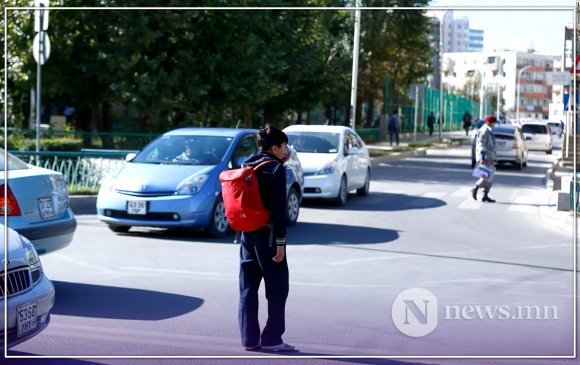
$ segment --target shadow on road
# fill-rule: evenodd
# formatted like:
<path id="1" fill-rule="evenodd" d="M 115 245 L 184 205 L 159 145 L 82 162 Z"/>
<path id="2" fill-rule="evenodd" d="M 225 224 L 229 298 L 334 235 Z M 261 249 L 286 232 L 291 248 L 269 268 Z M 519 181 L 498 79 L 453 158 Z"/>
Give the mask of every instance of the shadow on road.
<path id="1" fill-rule="evenodd" d="M 436 198 L 424 197 L 402 194 L 394 194 L 378 192 L 373 192 L 365 197 L 360 197 L 353 195 L 349 196 L 349 201 L 345 206 L 341 207 L 333 206 L 331 202 L 321 201 L 316 200 L 310 201 L 303 201 L 302 206 L 308 208 L 317 209 L 327 209 L 332 206 L 334 210 L 367 211 L 399 211 L 417 209 L 427 209 L 440 207 L 446 205 L 445 201 Z M 298 225 L 304 224 L 301 221 Z"/>
<path id="2" fill-rule="evenodd" d="M 100 365 L 103 363 L 99 363 L 85 360 L 77 359 L 57 358 L 59 359 L 51 358 L 46 358 L 40 355 L 17 351 L 13 351 L 9 350 L 8 353 L 9 356 L 29 356 L 33 358 L 19 358 L 15 359 L 13 358 L 7 359 L 1 358 L 3 359 L 1 363 L 5 364 L 4 363 L 12 365 L 77 365 Z"/>
<path id="3" fill-rule="evenodd" d="M 387 243 L 398 239 L 399 235 L 398 231 L 394 230 L 378 228 L 368 228 L 357 226 L 349 226 L 334 224 L 301 222 L 287 232 L 287 240 L 293 245 L 324 244 L 334 244 L 338 243 L 345 244 L 352 244 Z"/>
<path id="4" fill-rule="evenodd" d="M 67 282 L 53 281 L 56 291 L 56 297 L 55 304 L 51 312 L 53 314 L 83 317 L 137 320 L 149 320 L 153 321 L 166 319 L 182 315 L 196 310 L 203 304 L 203 300 L 199 298 L 147 290 Z"/>

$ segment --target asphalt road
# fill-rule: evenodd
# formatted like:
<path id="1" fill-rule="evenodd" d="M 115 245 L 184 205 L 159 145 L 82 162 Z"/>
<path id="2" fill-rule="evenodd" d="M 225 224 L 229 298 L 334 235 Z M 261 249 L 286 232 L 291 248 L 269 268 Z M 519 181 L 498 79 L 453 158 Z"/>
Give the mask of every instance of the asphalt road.
<path id="1" fill-rule="evenodd" d="M 350 196 L 348 205 L 338 208 L 324 202 L 304 202 L 297 226 L 289 228 L 287 240 L 291 282 L 287 310 L 286 341 L 297 346 L 292 363 L 300 361 L 295 356 L 394 356 L 565 356 L 573 353 L 573 236 L 542 221 L 540 213 L 548 196 L 541 180 L 554 157 L 531 151 L 528 169 L 500 168 L 491 196 L 498 200 L 494 205 L 473 201 L 469 190 L 475 179 L 471 177 L 468 146 L 444 150 L 429 150 L 428 155 L 375 164 L 369 197 Z M 41 257 L 45 271 L 56 287 L 57 297 L 50 326 L 41 335 L 10 350 L 13 356 L 183 356 L 175 360 L 139 359 L 42 360 L 42 364 L 49 363 L 84 365 L 93 363 L 122 364 L 256 363 L 257 359 L 191 359 L 190 356 L 270 356 L 266 352 L 247 353 L 240 348 L 237 321 L 238 291 L 238 247 L 231 243 L 233 237 L 214 239 L 195 233 L 176 234 L 154 229 L 138 229 L 125 234 L 113 234 L 91 214 L 77 214 L 78 226 L 74 242 L 66 249 Z M 464 363 L 487 363 L 491 360 L 424 359 L 336 359 L 302 360 L 306 363 L 417 364 Z M 397 296 L 412 287 L 427 290 L 433 297 L 415 297 L 396 303 Z M 422 320 L 433 327 L 430 333 L 415 338 L 404 334 L 397 327 L 424 330 Z M 524 360 L 518 363 L 570 363 L 562 359 Z M 261 323 L 265 323 L 265 298 L 261 292 L 262 314 Z M 288 363 L 286 359 L 261 359 L 265 363 Z M 7 360 L 14 364 L 40 360 Z M 493 360 L 493 364 L 514 362 L 510 360 Z M 407 325 L 400 317 L 407 314 Z"/>

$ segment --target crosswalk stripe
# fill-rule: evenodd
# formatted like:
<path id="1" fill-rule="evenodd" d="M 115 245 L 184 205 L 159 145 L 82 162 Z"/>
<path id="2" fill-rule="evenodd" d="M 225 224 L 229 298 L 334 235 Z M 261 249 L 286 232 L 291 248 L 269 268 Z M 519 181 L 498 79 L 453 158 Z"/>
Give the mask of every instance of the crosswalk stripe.
<path id="1" fill-rule="evenodd" d="M 531 212 L 534 208 L 535 199 L 531 196 L 517 196 L 511 203 L 510 207 L 506 210 L 516 212 Z"/>
<path id="2" fill-rule="evenodd" d="M 466 199 L 458 206 L 458 209 L 469 210 L 475 210 L 480 208 L 482 204 L 480 201 L 477 201 L 473 200 L 471 197 Z"/>
<path id="3" fill-rule="evenodd" d="M 439 199 L 440 199 L 446 196 L 447 194 L 447 192 L 438 191 L 432 192 L 434 191 L 430 191 L 423 194 L 422 193 L 422 197 L 428 198 Z"/>
<path id="4" fill-rule="evenodd" d="M 449 195 L 452 197 L 461 197 L 470 196 L 471 193 L 470 192 L 468 187 L 461 187 Z"/>

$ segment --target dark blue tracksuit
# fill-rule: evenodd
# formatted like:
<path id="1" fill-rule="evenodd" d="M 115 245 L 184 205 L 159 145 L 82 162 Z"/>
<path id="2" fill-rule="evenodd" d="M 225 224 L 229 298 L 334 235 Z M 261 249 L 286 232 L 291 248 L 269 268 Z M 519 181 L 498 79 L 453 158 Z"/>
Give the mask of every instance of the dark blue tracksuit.
<path id="1" fill-rule="evenodd" d="M 282 343 L 282 336 L 285 330 L 285 305 L 289 290 L 289 276 L 286 256 L 281 263 L 276 263 L 271 259 L 277 254 L 277 247 L 276 242 L 285 242 L 286 228 L 286 179 L 285 170 L 281 163 L 272 162 L 262 166 L 256 173 L 259 183 L 260 193 L 264 207 L 272 212 L 270 227 L 266 227 L 250 232 L 244 232 L 241 237 L 240 260 L 240 289 L 239 320 L 242 346 L 256 346 L 260 340 L 263 346 L 273 346 Z M 263 277 L 265 284 L 265 292 L 268 303 L 268 320 L 261 335 L 258 319 L 258 290 Z M 250 156 L 246 162 L 249 165 L 255 165 L 268 159 L 273 159 L 280 162 L 275 156 L 261 151 Z"/>

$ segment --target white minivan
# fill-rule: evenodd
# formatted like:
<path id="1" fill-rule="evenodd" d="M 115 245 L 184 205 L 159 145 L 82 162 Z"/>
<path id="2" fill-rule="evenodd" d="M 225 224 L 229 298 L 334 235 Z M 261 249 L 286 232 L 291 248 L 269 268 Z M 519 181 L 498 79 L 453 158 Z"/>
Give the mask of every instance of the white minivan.
<path id="1" fill-rule="evenodd" d="M 527 146 L 529 150 L 537 150 L 544 151 L 548 154 L 551 154 L 553 146 L 552 143 L 552 136 L 551 131 L 549 127 L 546 123 L 538 122 L 529 122 L 522 125 L 522 131 Z"/>

